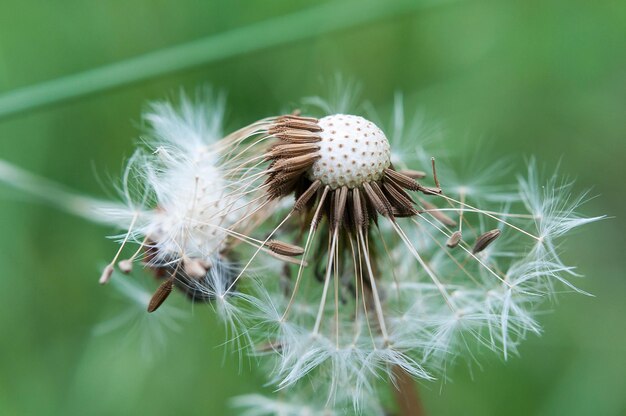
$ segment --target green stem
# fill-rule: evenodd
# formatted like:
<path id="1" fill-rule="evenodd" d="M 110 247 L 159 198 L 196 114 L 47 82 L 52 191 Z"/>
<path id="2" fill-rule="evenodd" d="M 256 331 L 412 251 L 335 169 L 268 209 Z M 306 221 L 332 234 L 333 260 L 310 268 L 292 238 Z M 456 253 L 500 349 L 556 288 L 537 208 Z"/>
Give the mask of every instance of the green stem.
<path id="1" fill-rule="evenodd" d="M 291 14 L 213 35 L 187 43 L 167 48 L 101 67 L 8 92 L 0 96 L 0 119 L 39 107 L 160 76 L 239 55 L 292 42 L 298 41 L 368 23 L 400 14 L 404 14 L 431 6 L 447 3 L 449 0 L 403 0 L 391 1 L 369 0 L 358 0 L 347 2 L 330 1 L 322 5 Z"/>

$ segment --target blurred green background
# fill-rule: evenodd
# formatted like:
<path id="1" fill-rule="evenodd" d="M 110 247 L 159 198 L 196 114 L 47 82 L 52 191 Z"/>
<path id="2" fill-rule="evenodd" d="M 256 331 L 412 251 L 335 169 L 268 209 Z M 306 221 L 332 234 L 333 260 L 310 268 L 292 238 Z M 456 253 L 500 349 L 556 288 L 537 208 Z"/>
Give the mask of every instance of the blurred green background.
<path id="1" fill-rule="evenodd" d="M 289 107 L 303 96 L 324 93 L 320 81 L 339 73 L 363 82 L 363 96 L 383 111 L 389 109 L 396 89 L 445 128 L 451 150 L 464 141 L 491 142 L 484 158 L 515 157 L 522 171 L 524 156 L 536 155 L 548 168 L 561 162 L 562 171 L 576 177 L 576 188 L 597 195 L 584 209 L 588 215 L 608 214 L 615 217 L 587 228 L 564 242 L 565 257 L 588 277 L 576 283 L 596 297 L 564 294 L 552 313 L 542 317 L 546 335 L 527 339 L 519 355 L 504 362 L 490 353 L 480 358 L 481 366 L 460 364 L 448 370 L 449 381 L 422 384 L 422 395 L 430 415 L 626 415 L 626 281 L 624 205 L 626 201 L 626 4 L 622 1 L 554 0 L 498 1 L 241 1 L 145 0 L 113 1 L 55 0 L 1 0 L 0 5 L 0 157 L 87 194 L 105 196 L 109 176 L 116 177 L 137 139 L 140 112 L 147 100 L 165 98 L 182 87 L 189 89 L 208 83 L 229 92 L 229 126 L 233 127 Z M 162 350 L 156 344 L 149 355 L 133 328 L 97 336 L 93 330 L 122 310 L 123 302 L 111 288 L 97 285 L 100 268 L 114 253 L 117 246 L 103 237 L 112 231 L 52 209 L 2 186 L 0 190 L 0 415 L 103 415 L 236 414 L 228 406 L 229 397 L 258 391 L 263 381 L 250 368 L 255 366 L 223 351 L 224 331 L 205 308 L 192 308 L 179 297 L 175 302 L 187 314 Z M 151 53 L 158 54 L 113 67 L 107 66 Z M 88 70 L 87 78 L 74 76 Z"/>

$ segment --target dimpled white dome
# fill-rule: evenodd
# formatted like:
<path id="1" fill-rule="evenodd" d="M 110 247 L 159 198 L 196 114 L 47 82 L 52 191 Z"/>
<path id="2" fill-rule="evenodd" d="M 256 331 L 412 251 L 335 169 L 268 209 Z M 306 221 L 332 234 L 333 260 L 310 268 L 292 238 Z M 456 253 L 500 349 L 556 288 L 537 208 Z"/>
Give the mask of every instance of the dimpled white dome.
<path id="1" fill-rule="evenodd" d="M 318 121 L 318 125 L 323 129 L 319 134 L 321 138 L 319 153 L 321 157 L 314 163 L 309 174 L 310 179 L 318 180 L 334 189 L 344 186 L 355 188 L 366 182 L 375 181 L 381 178 L 385 170 L 390 164 L 390 145 L 384 133 L 372 122 L 359 116 L 340 114 L 323 117 Z"/>

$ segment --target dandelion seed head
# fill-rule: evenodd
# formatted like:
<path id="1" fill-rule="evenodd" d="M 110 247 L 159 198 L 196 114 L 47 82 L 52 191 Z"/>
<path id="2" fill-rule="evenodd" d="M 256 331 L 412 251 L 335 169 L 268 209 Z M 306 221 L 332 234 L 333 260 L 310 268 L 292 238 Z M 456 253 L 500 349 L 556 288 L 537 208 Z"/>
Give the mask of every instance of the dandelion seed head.
<path id="1" fill-rule="evenodd" d="M 550 182 L 541 185 L 532 167 L 527 179 L 521 181 L 517 194 L 514 186 L 502 186 L 503 163 L 471 163 L 461 175 L 454 172 L 454 163 L 436 170 L 433 156 L 420 146 L 413 155 L 403 159 L 403 151 L 393 153 L 383 130 L 363 117 L 331 113 L 318 119 L 297 113 L 257 121 L 247 148 L 262 154 L 267 165 L 261 169 L 265 182 L 258 176 L 250 182 L 272 201 L 277 201 L 279 223 L 273 225 L 265 246 L 299 257 L 303 262 L 280 276 L 281 285 L 272 285 L 264 278 L 256 312 L 252 314 L 253 332 L 259 331 L 266 341 L 263 355 L 274 356 L 273 382 L 282 392 L 311 382 L 330 404 L 351 401 L 354 409 L 361 409 L 366 398 L 376 396 L 377 385 L 381 380 L 394 381 L 397 370 L 421 381 L 440 377 L 448 363 L 459 357 L 471 356 L 476 347 L 491 350 L 508 357 L 528 334 L 542 331 L 535 317 L 545 300 L 554 294 L 558 285 L 574 287 L 565 277 L 572 271 L 559 260 L 556 240 L 575 227 L 596 220 L 578 218 L 575 212 L 582 199 L 569 196 L 572 190 Z M 390 136 L 395 144 L 410 143 L 405 123 L 401 100 L 397 99 Z M 274 236 L 280 236 L 281 244 L 272 243 Z"/>

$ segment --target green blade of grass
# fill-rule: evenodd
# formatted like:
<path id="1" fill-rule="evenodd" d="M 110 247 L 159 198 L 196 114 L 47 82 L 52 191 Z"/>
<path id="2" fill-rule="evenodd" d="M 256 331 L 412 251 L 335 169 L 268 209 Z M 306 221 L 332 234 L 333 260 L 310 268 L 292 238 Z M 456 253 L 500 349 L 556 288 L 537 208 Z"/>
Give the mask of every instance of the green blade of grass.
<path id="1" fill-rule="evenodd" d="M 409 13 L 431 6 L 438 5 L 449 2 L 440 0 L 408 0 L 386 1 L 359 0 L 347 2 L 332 1 L 316 7 L 200 39 L 187 43 L 159 50 L 126 60 L 42 83 L 10 91 L 0 96 L 0 119 L 50 104 L 118 87 L 239 55 L 313 37 L 379 20 L 402 13 Z"/>

